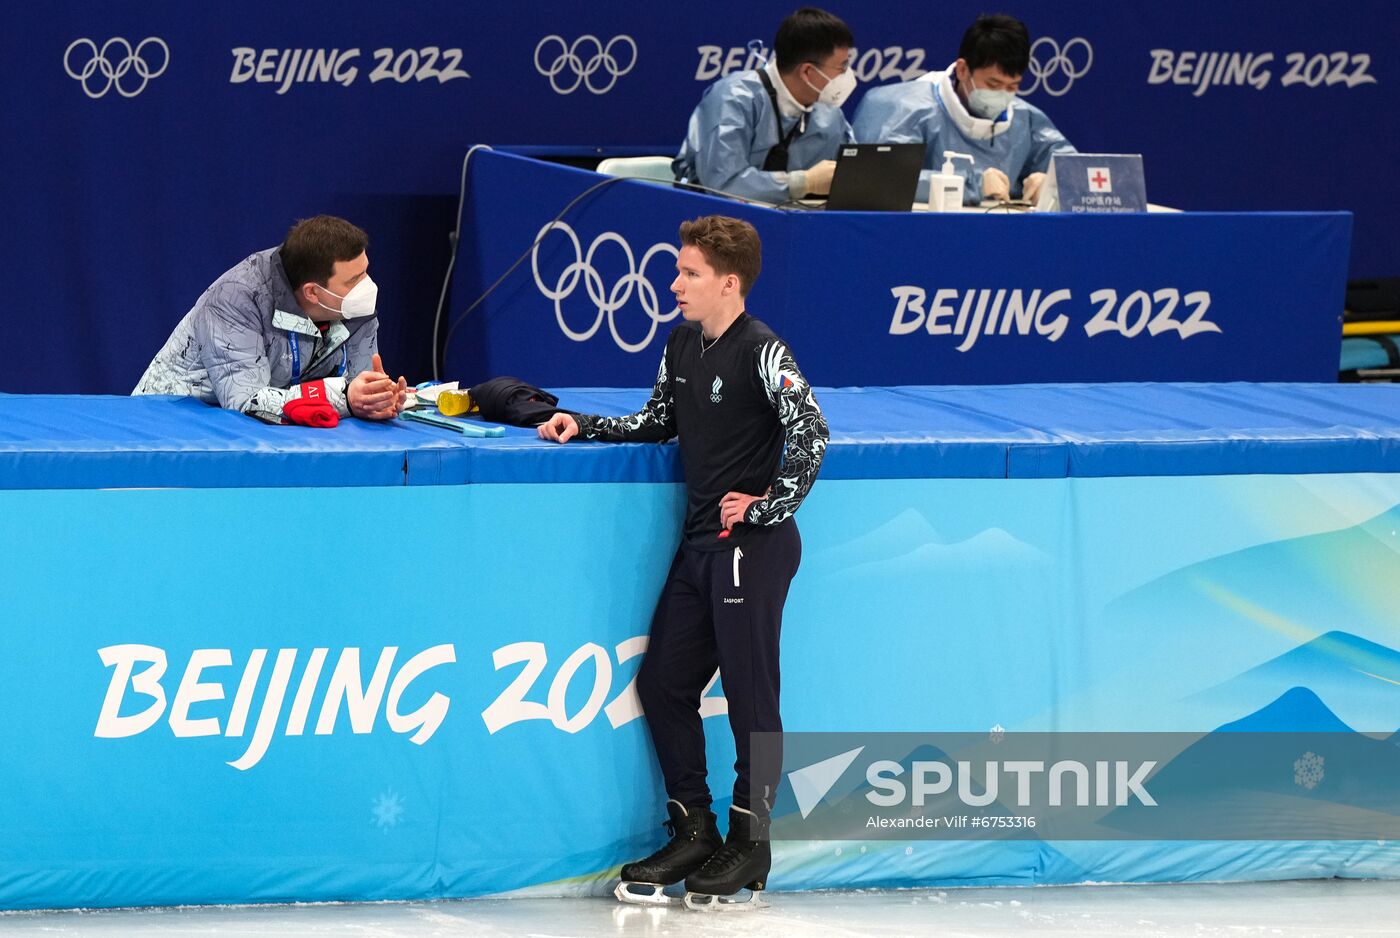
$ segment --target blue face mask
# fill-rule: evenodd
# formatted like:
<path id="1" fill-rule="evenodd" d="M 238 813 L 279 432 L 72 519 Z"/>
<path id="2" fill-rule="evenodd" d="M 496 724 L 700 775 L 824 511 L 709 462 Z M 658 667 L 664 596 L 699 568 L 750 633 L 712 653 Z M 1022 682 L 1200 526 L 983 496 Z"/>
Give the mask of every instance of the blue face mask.
<path id="1" fill-rule="evenodd" d="M 994 119 L 1011 108 L 1016 96 L 1013 92 L 977 88 L 969 73 L 968 82 L 972 88 L 968 100 L 968 108 L 974 115 L 987 119 Z"/>

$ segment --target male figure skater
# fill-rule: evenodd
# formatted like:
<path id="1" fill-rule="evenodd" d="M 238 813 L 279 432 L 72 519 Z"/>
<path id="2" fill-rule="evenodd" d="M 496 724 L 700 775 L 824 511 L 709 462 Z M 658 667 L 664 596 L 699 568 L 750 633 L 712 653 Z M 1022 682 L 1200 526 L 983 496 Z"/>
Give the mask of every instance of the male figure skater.
<path id="1" fill-rule="evenodd" d="M 801 542 L 793 516 L 817 476 L 828 438 L 826 422 L 811 389 L 783 341 L 745 310 L 745 300 L 762 266 L 758 234 L 748 222 L 724 216 L 707 216 L 681 224 L 677 276 L 671 287 L 685 321 L 670 333 L 651 398 L 638 413 L 622 417 L 556 414 L 538 429 L 541 438 L 562 443 L 574 438 L 615 442 L 662 441 L 678 436 L 687 490 L 685 530 L 652 619 L 649 644 L 636 684 L 665 781 L 670 842 L 643 860 L 624 866 L 616 895 L 627 902 L 668 903 L 661 889 L 685 878 L 688 907 L 712 906 L 746 888 L 751 896 L 763 888 L 772 862 L 767 825 L 781 764 L 752 765 L 750 733 L 781 732 L 779 646 L 782 612 L 790 582 L 800 563 Z M 736 745 L 736 780 L 727 839 L 720 841 L 707 784 L 700 697 L 718 665 Z"/>

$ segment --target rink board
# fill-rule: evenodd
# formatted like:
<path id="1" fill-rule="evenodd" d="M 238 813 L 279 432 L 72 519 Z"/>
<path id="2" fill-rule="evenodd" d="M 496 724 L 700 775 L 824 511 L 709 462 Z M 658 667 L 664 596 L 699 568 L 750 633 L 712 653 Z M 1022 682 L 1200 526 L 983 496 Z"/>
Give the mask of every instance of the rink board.
<path id="1" fill-rule="evenodd" d="M 528 459 L 557 466 L 552 480 L 405 485 L 402 455 L 373 454 L 395 481 L 306 486 L 294 455 L 249 445 L 252 461 L 280 459 L 289 485 L 123 488 L 10 487 L 0 492 L 0 534 L 13 550 L 0 575 L 2 772 L 0 905 L 7 908 L 423 898 L 504 893 L 569 894 L 602 890 L 620 863 L 655 846 L 664 795 L 631 688 L 653 602 L 674 550 L 684 492 L 676 481 L 560 481 L 562 461 L 636 450 L 670 459 L 668 447 L 537 447 L 513 435 Z M 1153 467 L 1139 442 L 1133 466 L 1094 475 L 1115 457 L 1070 431 L 1063 389 L 1043 388 L 1041 427 L 1000 414 L 1003 469 L 1031 445 L 1080 475 L 938 477 L 938 467 L 991 465 L 952 431 L 909 449 L 929 477 L 850 477 L 888 442 L 886 430 L 849 427 L 837 394 L 828 407 L 834 436 L 874 448 L 869 459 L 835 458 L 798 515 L 805 551 L 784 618 L 783 713 L 788 730 L 1209 730 L 1251 715 L 1272 714 L 1281 729 L 1328 714 L 1358 733 L 1391 734 L 1400 726 L 1400 476 L 1375 407 L 1347 397 L 1309 431 L 1192 432 L 1238 440 L 1236 469 L 1220 453 L 1201 475 L 1183 472 L 1190 440 L 1157 433 L 1173 459 Z M 870 843 L 781 843 L 770 888 L 1246 879 L 1400 875 L 1396 845 L 1361 842 Z M 706 704 L 712 786 L 722 809 L 734 777 L 720 685 Z M 1308 689 L 1303 710 L 1270 707 L 1298 686 Z M 1313 470 L 1299 460 L 1353 459 L 1348 469 Z M 1280 470 L 1267 470 L 1271 432 Z M 467 471 L 444 454 L 441 472 Z"/>

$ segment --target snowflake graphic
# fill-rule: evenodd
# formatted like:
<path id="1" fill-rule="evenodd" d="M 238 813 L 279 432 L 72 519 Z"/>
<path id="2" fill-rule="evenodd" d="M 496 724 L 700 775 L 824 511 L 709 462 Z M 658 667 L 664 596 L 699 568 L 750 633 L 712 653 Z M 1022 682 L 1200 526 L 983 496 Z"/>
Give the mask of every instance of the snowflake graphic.
<path id="1" fill-rule="evenodd" d="M 998 723 L 992 727 L 989 733 L 989 740 L 993 743 L 999 743 L 1004 739 L 1005 733 L 1005 729 Z"/>
<path id="2" fill-rule="evenodd" d="M 1324 779 L 1324 757 L 1309 751 L 1294 762 L 1294 783 L 1311 791 Z"/>
<path id="3" fill-rule="evenodd" d="M 400 822 L 404 811 L 403 802 L 400 796 L 391 789 L 379 795 L 374 801 L 371 811 L 373 822 L 385 832 L 394 827 Z"/>

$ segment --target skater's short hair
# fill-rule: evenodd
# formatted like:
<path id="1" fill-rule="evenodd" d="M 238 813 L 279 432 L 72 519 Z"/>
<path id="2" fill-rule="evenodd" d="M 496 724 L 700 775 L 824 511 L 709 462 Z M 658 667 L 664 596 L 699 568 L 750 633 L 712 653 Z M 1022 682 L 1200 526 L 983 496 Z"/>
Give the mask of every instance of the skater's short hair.
<path id="1" fill-rule="evenodd" d="M 700 250 L 708 264 L 720 275 L 734 274 L 740 279 L 740 296 L 747 296 L 761 269 L 761 241 L 755 228 L 748 222 L 728 216 L 710 215 L 682 222 L 679 229 L 682 246 L 693 246 Z"/>

